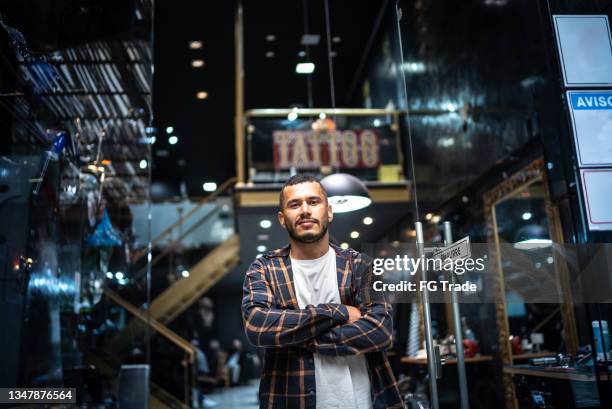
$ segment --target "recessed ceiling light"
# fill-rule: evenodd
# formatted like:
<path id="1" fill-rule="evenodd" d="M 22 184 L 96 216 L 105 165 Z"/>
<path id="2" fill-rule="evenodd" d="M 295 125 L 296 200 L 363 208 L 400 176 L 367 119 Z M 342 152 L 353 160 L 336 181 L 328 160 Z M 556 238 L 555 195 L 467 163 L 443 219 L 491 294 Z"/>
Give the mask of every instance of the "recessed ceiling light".
<path id="1" fill-rule="evenodd" d="M 432 213 L 427 213 L 425 217 L 428 221 L 432 219 L 433 215 Z"/>
<path id="2" fill-rule="evenodd" d="M 381 121 L 379 119 L 375 119 L 373 122 L 373 124 L 375 127 L 379 127 L 381 125 Z"/>
<path id="3" fill-rule="evenodd" d="M 124 273 L 122 272 L 116 272 L 115 274 L 115 278 L 119 280 L 123 279 L 124 277 Z"/>
<path id="4" fill-rule="evenodd" d="M 144 159 L 140 161 L 139 166 L 142 169 L 146 169 L 148 164 L 146 160 L 145 161 Z"/>
<path id="5" fill-rule="evenodd" d="M 172 126 L 168 126 L 166 129 L 166 133 L 169 134 L 173 133 L 174 129 Z"/>
<path id="6" fill-rule="evenodd" d="M 349 244 L 345 242 L 344 242 L 340 244 L 340 247 L 344 250 L 348 249 L 349 248 Z"/>
<path id="7" fill-rule="evenodd" d="M 360 235 L 358 231 L 353 231 L 350 233 L 350 237 L 353 239 L 355 239 L 359 238 Z"/>
<path id="8" fill-rule="evenodd" d="M 295 121 L 298 117 L 298 113 L 293 111 L 289 113 L 287 119 L 290 121 Z"/>
<path id="9" fill-rule="evenodd" d="M 275 55 L 276 54 L 272 51 L 267 51 L 265 54 L 266 58 L 273 58 Z"/>
<path id="10" fill-rule="evenodd" d="M 340 43 L 341 41 L 341 37 L 337 36 L 335 36 L 332 38 L 332 42 L 335 43 Z"/>
<path id="11" fill-rule="evenodd" d="M 319 119 L 321 119 L 322 120 L 326 118 L 326 114 L 323 112 L 322 111 L 319 115 Z"/>
<path id="12" fill-rule="evenodd" d="M 320 35 L 316 34 L 304 34 L 301 39 L 301 44 L 304 45 L 310 45 L 315 46 L 313 45 L 318 45 L 320 40 Z"/>
<path id="13" fill-rule="evenodd" d="M 298 56 L 300 57 L 304 57 L 306 56 L 306 52 L 302 50 L 298 52 Z"/>
<path id="14" fill-rule="evenodd" d="M 190 41 L 189 46 L 190 49 L 198 49 L 202 48 L 202 43 L 203 42 L 195 40 L 197 41 Z"/>
<path id="15" fill-rule="evenodd" d="M 178 137 L 173 135 L 169 137 L 168 142 L 170 145 L 174 145 L 178 143 Z"/>
<path id="16" fill-rule="evenodd" d="M 531 219 L 532 217 L 532 213 L 530 212 L 526 212 L 522 214 L 522 219 L 526 221 Z"/>
<path id="17" fill-rule="evenodd" d="M 207 98 L 208 97 L 208 93 L 204 91 L 201 91 L 196 94 L 197 99 L 203 100 Z"/>
<path id="18" fill-rule="evenodd" d="M 264 245 L 258 245 L 256 249 L 258 251 L 256 252 L 262 253 L 266 251 L 267 249 L 268 248 Z"/>
<path id="19" fill-rule="evenodd" d="M 112 279 L 114 276 L 112 272 L 107 272 L 106 275 L 107 278 Z"/>
<path id="20" fill-rule="evenodd" d="M 441 220 L 441 216 L 437 215 L 434 215 L 431 220 L 434 223 L 439 223 Z"/>
<path id="21" fill-rule="evenodd" d="M 266 219 L 264 219 L 260 221 L 260 227 L 261 227 L 265 229 L 270 228 L 272 224 L 270 220 Z"/>
<path id="22" fill-rule="evenodd" d="M 203 190 L 207 192 L 212 192 L 216 190 L 217 188 L 217 184 L 214 182 L 205 182 L 203 185 Z"/>
<path id="23" fill-rule="evenodd" d="M 373 222 L 373 218 L 368 216 L 363 218 L 363 224 L 367 225 L 371 225 Z"/>
<path id="24" fill-rule="evenodd" d="M 272 42 L 276 40 L 276 36 L 272 34 L 268 34 L 266 37 L 266 41 Z"/>
<path id="25" fill-rule="evenodd" d="M 181 273 L 182 277 L 186 278 L 189 277 L 190 274 L 188 270 L 183 270 Z"/>
<path id="26" fill-rule="evenodd" d="M 299 63 L 296 65 L 295 72 L 299 74 L 310 74 L 314 72 L 315 68 L 315 64 L 310 62 L 305 62 L 307 63 Z"/>
<path id="27" fill-rule="evenodd" d="M 196 59 L 192 60 L 191 64 L 193 68 L 200 68 L 204 66 L 204 60 L 200 59 Z"/>

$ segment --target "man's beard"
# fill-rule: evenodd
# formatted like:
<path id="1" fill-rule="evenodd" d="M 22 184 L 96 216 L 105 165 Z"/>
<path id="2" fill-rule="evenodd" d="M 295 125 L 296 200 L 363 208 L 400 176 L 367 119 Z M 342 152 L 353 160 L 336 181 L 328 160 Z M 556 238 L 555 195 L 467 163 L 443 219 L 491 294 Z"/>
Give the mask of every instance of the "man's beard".
<path id="1" fill-rule="evenodd" d="M 296 232 L 296 227 L 292 225 L 287 224 L 287 230 L 291 238 L 296 241 L 306 244 L 316 243 L 324 237 L 328 230 L 328 221 L 323 219 L 321 226 L 321 232 L 317 234 L 309 233 L 303 234 L 305 235 L 299 236 Z"/>

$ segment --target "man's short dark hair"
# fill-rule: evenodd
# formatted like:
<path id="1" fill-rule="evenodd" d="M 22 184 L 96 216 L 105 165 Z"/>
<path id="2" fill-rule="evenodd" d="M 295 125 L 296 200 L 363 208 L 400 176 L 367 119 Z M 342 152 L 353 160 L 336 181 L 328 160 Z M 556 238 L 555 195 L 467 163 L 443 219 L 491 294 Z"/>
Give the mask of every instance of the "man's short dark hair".
<path id="1" fill-rule="evenodd" d="M 285 183 L 281 189 L 279 197 L 279 207 L 282 211 L 283 208 L 284 190 L 287 186 L 291 186 L 303 183 L 315 183 L 319 184 L 321 189 L 327 199 L 327 192 L 323 186 L 320 182 L 320 180 L 313 176 L 305 174 L 297 174 L 290 177 Z"/>

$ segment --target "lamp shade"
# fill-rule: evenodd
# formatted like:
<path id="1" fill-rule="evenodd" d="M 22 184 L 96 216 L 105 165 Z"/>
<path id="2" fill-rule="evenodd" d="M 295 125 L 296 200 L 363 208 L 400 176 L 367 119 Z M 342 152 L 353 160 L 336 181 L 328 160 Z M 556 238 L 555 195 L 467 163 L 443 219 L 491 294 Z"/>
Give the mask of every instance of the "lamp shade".
<path id="1" fill-rule="evenodd" d="M 324 177 L 320 182 L 327 192 L 328 196 L 328 200 L 331 205 L 334 213 L 341 213 L 359 210 L 370 205 L 372 201 L 369 195 L 368 190 L 364 183 L 356 177 L 352 175 L 343 173 L 337 173 Z"/>

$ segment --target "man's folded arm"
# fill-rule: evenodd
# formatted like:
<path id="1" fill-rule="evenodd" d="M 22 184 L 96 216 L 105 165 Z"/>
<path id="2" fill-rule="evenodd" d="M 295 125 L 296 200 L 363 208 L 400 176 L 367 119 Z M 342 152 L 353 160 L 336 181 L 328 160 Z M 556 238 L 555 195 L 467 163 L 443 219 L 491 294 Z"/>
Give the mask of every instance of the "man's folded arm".
<path id="1" fill-rule="evenodd" d="M 260 261 L 256 260 L 247 271 L 243 288 L 242 312 L 246 336 L 253 345 L 264 347 L 280 347 L 305 344 L 306 342 L 338 325 L 342 325 L 348 321 L 349 314 L 345 305 L 329 303 L 316 306 L 310 305 L 303 309 L 293 310 L 272 308 L 274 296 L 265 275 L 265 268 Z"/>
<path id="2" fill-rule="evenodd" d="M 377 351 L 385 350 L 392 346 L 393 341 L 392 336 L 393 331 L 392 306 L 385 298 L 384 293 L 373 290 L 372 285 L 373 276 L 371 272 L 369 259 L 360 259 L 355 262 L 358 267 L 354 274 L 361 276 L 359 283 L 360 288 L 359 307 L 362 313 L 361 318 L 353 322 L 335 326 L 328 331 L 314 338 L 305 344 L 306 348 L 323 355 L 357 355 Z"/>
<path id="3" fill-rule="evenodd" d="M 361 318 L 351 323 L 335 326 L 325 333 L 317 336 L 305 344 L 306 348 L 323 355 L 332 355 L 336 356 L 347 355 L 358 355 L 370 352 L 380 351 L 388 349 L 392 344 L 392 316 L 390 303 L 377 303 L 362 307 L 363 314 Z"/>

